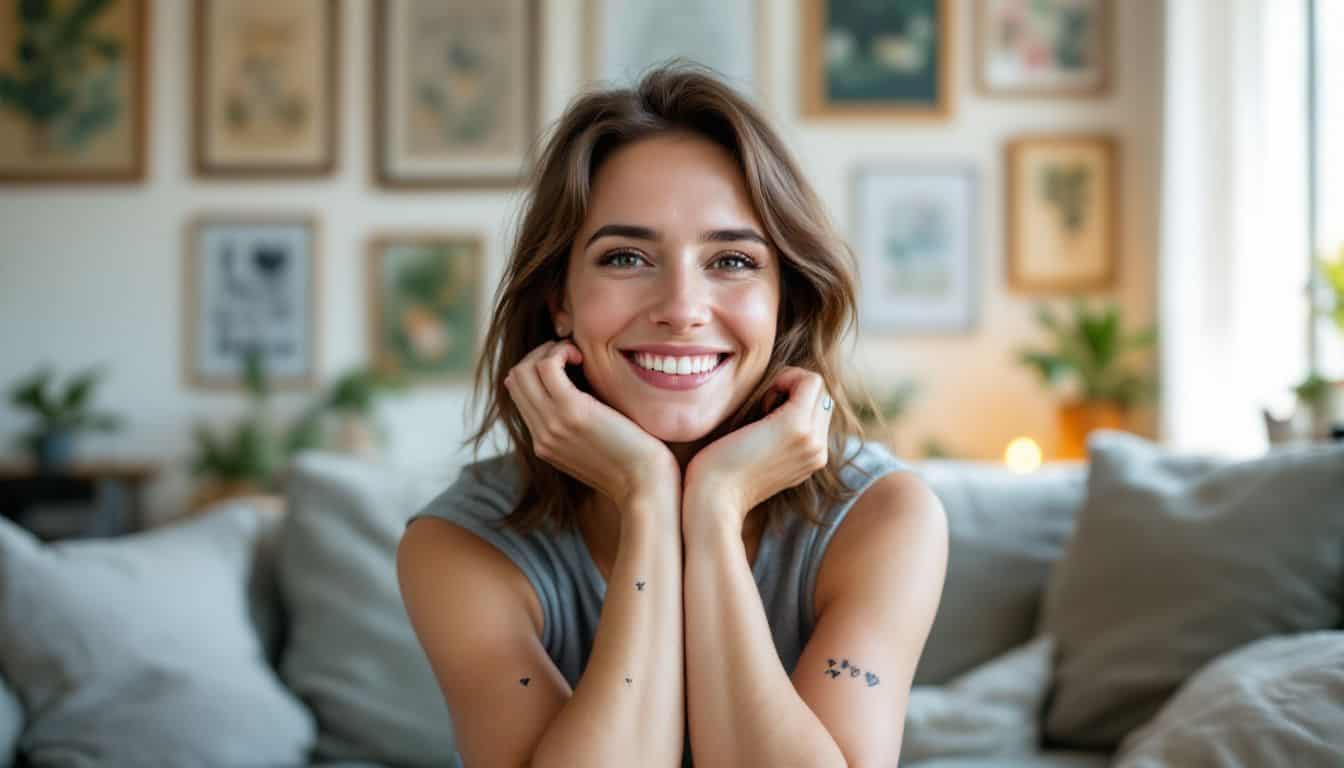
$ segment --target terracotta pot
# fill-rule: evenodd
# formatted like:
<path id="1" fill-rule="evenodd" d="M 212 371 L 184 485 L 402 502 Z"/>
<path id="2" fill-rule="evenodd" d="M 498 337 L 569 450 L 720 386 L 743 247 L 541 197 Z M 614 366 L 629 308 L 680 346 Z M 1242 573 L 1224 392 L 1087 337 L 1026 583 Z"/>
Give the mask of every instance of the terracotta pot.
<path id="1" fill-rule="evenodd" d="M 1057 413 L 1058 441 L 1056 458 L 1065 460 L 1072 459 L 1087 459 L 1086 441 L 1089 433 L 1094 430 L 1103 428 L 1123 430 L 1127 428 L 1127 411 L 1116 403 L 1102 401 L 1080 401 L 1059 405 Z"/>

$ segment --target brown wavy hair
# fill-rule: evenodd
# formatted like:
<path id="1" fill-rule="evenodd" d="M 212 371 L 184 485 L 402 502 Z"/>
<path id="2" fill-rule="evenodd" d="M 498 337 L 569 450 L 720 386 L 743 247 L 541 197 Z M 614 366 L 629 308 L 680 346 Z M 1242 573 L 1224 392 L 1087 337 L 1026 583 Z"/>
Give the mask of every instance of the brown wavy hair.
<path id="1" fill-rule="evenodd" d="M 536 456 L 527 426 L 504 386 L 504 376 L 534 348 L 556 339 L 547 300 L 563 297 L 569 254 L 589 208 L 592 181 L 603 161 L 619 147 L 656 136 L 689 134 L 713 141 L 729 151 L 743 172 L 752 204 L 779 256 L 782 288 L 776 336 L 766 372 L 740 408 L 700 442 L 701 446 L 763 417 L 770 384 L 786 365 L 819 372 L 835 404 L 828 437 L 828 464 L 799 485 L 779 492 L 752 511 L 768 525 L 777 525 L 790 513 L 821 525 L 823 510 L 853 493 L 841 482 L 840 469 L 853 458 L 843 454 L 848 435 L 864 436 L 852 403 L 872 400 L 866 392 L 860 394 L 842 378 L 838 351 L 857 310 L 853 253 L 834 230 L 821 203 L 778 136 L 754 106 L 704 67 L 677 60 L 647 72 L 635 87 L 588 91 L 574 99 L 551 129 L 531 173 L 509 261 L 493 302 L 495 307 L 476 370 L 473 409 L 482 393 L 488 398 L 479 429 L 465 440 L 478 451 L 497 423 L 504 423 L 514 450 L 525 492 L 502 524 L 524 533 L 547 523 L 574 526 L 580 509 L 596 491 Z M 592 393 L 580 369 L 572 377 L 580 390 Z"/>

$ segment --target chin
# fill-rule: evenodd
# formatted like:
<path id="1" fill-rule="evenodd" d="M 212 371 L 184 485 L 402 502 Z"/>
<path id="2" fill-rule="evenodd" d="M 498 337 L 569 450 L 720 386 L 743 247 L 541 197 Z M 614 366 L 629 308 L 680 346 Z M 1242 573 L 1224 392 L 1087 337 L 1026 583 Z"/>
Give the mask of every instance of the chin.
<path id="1" fill-rule="evenodd" d="M 666 443 L 689 443 L 702 439 L 715 429 L 717 422 L 705 418 L 704 414 L 691 413 L 684 409 L 669 410 L 627 414 L 637 424 L 648 433 Z"/>

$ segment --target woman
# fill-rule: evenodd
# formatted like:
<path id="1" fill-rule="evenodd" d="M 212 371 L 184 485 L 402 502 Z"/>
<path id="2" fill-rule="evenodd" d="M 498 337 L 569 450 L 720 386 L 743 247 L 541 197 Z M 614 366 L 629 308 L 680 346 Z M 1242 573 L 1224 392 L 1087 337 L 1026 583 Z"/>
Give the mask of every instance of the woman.
<path id="1" fill-rule="evenodd" d="M 476 378 L 488 401 L 476 446 L 500 423 L 511 438 L 513 453 L 469 466 L 455 484 L 410 520 L 396 556 L 403 600 L 448 704 L 459 752 L 467 766 L 669 766 L 693 762 L 700 766 L 895 766 L 911 679 L 939 602 L 946 560 L 946 522 L 935 496 L 883 448 L 862 443 L 836 363 L 840 339 L 855 310 L 851 259 L 783 144 L 758 112 L 731 89 L 692 67 L 651 71 L 636 88 L 588 93 L 569 105 L 539 158 Z"/>

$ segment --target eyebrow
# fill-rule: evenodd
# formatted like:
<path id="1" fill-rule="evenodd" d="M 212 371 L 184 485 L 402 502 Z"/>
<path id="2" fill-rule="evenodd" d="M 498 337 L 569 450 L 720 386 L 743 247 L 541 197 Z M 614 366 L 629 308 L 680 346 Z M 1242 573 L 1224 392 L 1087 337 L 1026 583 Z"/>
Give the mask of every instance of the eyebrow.
<path id="1" fill-rule="evenodd" d="M 597 229 L 584 245 L 585 249 L 598 239 L 605 236 L 620 236 L 657 242 L 662 240 L 661 234 L 656 230 L 643 226 L 620 224 L 608 224 Z M 739 229 L 730 229 L 714 230 L 703 232 L 699 239 L 700 243 L 752 241 L 768 247 L 768 243 L 762 235 L 749 227 Z"/>

